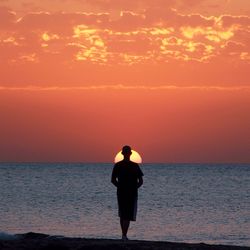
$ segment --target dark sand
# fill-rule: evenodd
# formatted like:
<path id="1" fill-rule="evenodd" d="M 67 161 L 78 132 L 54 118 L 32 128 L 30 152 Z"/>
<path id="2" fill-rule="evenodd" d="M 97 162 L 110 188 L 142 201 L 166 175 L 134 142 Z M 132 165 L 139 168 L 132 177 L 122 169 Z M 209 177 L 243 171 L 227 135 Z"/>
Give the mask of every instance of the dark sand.
<path id="1" fill-rule="evenodd" d="M 250 250 L 250 247 L 231 246 L 221 245 L 209 245 L 201 243 L 199 244 L 175 243 L 169 242 L 145 241 L 129 241 L 125 242 L 120 240 L 98 239 L 71 238 L 52 236 L 43 234 L 31 233 L 26 233 L 28 234 L 17 235 L 16 239 L 12 240 L 0 240 L 0 250 L 39 250 L 88 250 L 86 249 L 95 250 L 102 250 L 100 249 L 109 250 L 154 250 L 210 250 Z"/>

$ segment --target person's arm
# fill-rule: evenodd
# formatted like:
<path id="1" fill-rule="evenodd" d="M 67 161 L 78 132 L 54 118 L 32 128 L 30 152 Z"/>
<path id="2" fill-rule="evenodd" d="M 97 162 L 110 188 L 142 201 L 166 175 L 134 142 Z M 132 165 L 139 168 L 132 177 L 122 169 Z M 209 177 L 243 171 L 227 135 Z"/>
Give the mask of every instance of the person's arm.
<path id="1" fill-rule="evenodd" d="M 114 167 L 111 178 L 111 182 L 114 186 L 118 187 L 118 184 L 116 171 L 115 167 Z"/>
<path id="2" fill-rule="evenodd" d="M 138 179 L 138 183 L 137 187 L 140 188 L 143 184 L 143 177 L 141 175 Z"/>

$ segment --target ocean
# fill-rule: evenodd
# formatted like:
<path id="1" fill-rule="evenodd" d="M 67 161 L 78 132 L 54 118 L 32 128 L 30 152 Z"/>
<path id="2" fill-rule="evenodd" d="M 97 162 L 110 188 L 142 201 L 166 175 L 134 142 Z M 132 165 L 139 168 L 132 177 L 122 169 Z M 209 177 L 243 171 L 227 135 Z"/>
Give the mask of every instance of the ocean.
<path id="1" fill-rule="evenodd" d="M 132 223 L 128 235 L 129 239 L 185 242 L 224 244 L 250 246 L 250 164 L 141 164 L 141 168 L 144 174 L 144 184 L 139 193 L 137 221 Z M 33 232 L 74 237 L 99 238 L 108 238 L 117 239 L 121 237 L 117 207 L 116 190 L 110 181 L 113 164 L 57 163 L 30 163 L 26 164 L 14 163 L 1 163 L 0 168 L 0 232 L 11 234 Z"/>

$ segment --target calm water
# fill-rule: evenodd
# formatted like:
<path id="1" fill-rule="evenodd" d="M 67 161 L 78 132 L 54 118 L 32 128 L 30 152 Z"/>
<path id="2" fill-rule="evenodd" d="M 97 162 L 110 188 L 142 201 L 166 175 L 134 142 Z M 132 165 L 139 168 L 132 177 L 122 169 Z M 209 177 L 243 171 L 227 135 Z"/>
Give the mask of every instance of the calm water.
<path id="1" fill-rule="evenodd" d="M 129 233 L 130 239 L 138 239 L 213 243 L 220 244 L 230 244 L 250 246 L 250 165 L 218 165 L 198 164 L 194 165 L 182 164 L 146 164 L 141 166 L 145 175 L 144 180 L 145 182 L 139 193 L 139 205 L 137 222 L 132 224 Z M 102 238 L 120 238 L 120 231 L 117 214 L 116 189 L 110 184 L 110 177 L 112 169 L 112 164 L 0 164 L 0 232 L 17 233 L 24 233 L 30 231 L 59 235 Z"/>

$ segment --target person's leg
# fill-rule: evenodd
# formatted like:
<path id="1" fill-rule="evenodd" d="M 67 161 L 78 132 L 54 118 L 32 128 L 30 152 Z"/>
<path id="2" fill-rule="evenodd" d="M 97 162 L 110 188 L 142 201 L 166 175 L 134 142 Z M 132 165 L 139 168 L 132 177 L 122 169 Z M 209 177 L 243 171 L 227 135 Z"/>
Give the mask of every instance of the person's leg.
<path id="1" fill-rule="evenodd" d="M 120 223 L 122 231 L 122 236 L 127 236 L 128 229 L 130 224 L 130 221 L 125 219 L 120 218 Z"/>

